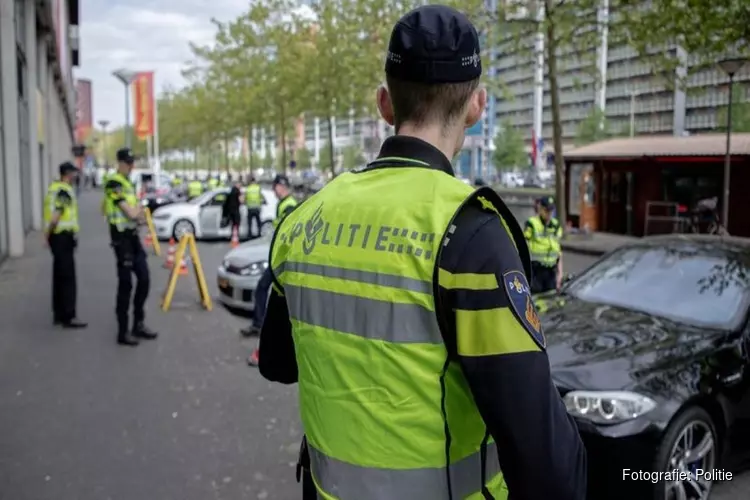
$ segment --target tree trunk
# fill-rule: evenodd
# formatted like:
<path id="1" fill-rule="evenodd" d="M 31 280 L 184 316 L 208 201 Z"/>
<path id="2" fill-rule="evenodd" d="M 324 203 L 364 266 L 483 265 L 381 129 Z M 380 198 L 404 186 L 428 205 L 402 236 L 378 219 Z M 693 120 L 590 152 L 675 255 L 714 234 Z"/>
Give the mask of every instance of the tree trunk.
<path id="1" fill-rule="evenodd" d="M 245 151 L 246 155 L 246 163 L 249 168 L 249 173 L 252 177 L 253 173 L 253 144 L 254 140 L 253 133 L 253 126 L 248 124 L 247 131 L 247 147 Z"/>
<path id="2" fill-rule="evenodd" d="M 333 126 L 332 117 L 329 115 L 327 119 L 328 140 L 329 156 L 331 164 L 330 167 L 332 176 L 335 175 L 335 157 L 334 159 L 335 150 L 333 134 Z"/>
<path id="3" fill-rule="evenodd" d="M 546 43 L 548 74 L 552 116 L 556 182 L 555 197 L 557 217 L 564 228 L 567 223 L 567 212 L 565 200 L 565 166 L 563 154 L 560 102 L 557 68 L 557 51 L 556 28 L 550 17 L 546 18 Z M 546 12 L 550 12 L 551 2 L 546 0 Z"/>
<path id="4" fill-rule="evenodd" d="M 229 156 L 229 141 L 228 134 L 225 133 L 224 138 L 224 164 L 226 173 L 228 174 L 230 173 Z"/>
<path id="5" fill-rule="evenodd" d="M 282 164 L 282 173 L 286 173 L 287 164 L 286 135 L 286 121 L 285 110 L 283 104 L 280 107 L 280 115 L 281 119 L 280 134 L 281 144 Z"/>

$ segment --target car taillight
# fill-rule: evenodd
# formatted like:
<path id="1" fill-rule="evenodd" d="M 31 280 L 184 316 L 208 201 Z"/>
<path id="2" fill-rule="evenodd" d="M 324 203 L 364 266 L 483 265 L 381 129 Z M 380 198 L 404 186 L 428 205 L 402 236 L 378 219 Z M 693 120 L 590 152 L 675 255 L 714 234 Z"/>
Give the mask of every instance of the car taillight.
<path id="1" fill-rule="evenodd" d="M 688 212 L 688 207 L 685 205 L 678 205 L 678 212 L 682 214 Z"/>

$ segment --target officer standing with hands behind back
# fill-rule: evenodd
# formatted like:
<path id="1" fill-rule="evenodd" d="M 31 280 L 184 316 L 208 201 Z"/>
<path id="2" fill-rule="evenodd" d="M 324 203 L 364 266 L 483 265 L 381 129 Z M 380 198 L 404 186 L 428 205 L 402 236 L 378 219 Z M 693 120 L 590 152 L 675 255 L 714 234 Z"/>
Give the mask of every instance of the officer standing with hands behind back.
<path id="1" fill-rule="evenodd" d="M 482 73 L 478 32 L 464 15 L 448 7 L 428 5 L 407 13 L 392 30 L 385 67 L 387 87 L 379 88 L 376 101 L 382 118 L 395 127 L 396 135 L 385 140 L 377 160 L 358 170 L 341 174 L 284 219 L 274 235 L 270 255 L 273 284 L 260 337 L 259 371 L 266 379 L 287 384 L 299 382 L 300 413 L 307 439 L 299 462 L 321 497 L 360 500 L 405 499 L 584 500 L 586 493 L 586 454 L 574 419 L 568 414 L 551 376 L 543 328 L 529 291 L 530 260 L 522 229 L 496 192 L 486 186 L 475 190 L 456 178 L 450 160 L 460 152 L 467 129 L 477 123 L 486 107 L 486 91 L 478 85 Z"/>
<path id="2" fill-rule="evenodd" d="M 116 257 L 118 284 L 116 302 L 116 311 L 118 326 L 117 342 L 121 345 L 132 346 L 138 345 L 138 339 L 155 339 L 158 335 L 145 326 L 145 302 L 149 294 L 150 282 L 147 258 L 138 233 L 138 225 L 145 222 L 143 210 L 139 203 L 129 176 L 132 171 L 135 159 L 130 148 L 123 148 L 117 151 L 118 168 L 116 172 L 109 179 L 105 187 L 106 205 L 106 212 L 111 238 L 111 243 Z M 136 276 L 137 281 L 133 298 L 133 318 L 132 331 L 129 327 L 129 312 L 132 287 L 132 275 Z"/>
<path id="3" fill-rule="evenodd" d="M 50 184 L 44 202 L 44 233 L 53 256 L 52 295 L 54 322 L 66 328 L 85 328 L 88 324 L 76 318 L 77 287 L 74 252 L 77 245 L 77 235 L 79 231 L 78 206 L 74 186 L 79 169 L 71 163 L 67 162 L 59 166 L 60 180 Z"/>
<path id="4" fill-rule="evenodd" d="M 536 207 L 537 214 L 526 221 L 524 233 L 531 254 L 532 278 L 531 287 L 532 293 L 541 293 L 553 290 L 560 290 L 562 284 L 563 270 L 563 264 L 560 240 L 563 232 L 559 220 L 553 216 L 555 206 L 553 198 L 545 196 L 537 200 Z"/>

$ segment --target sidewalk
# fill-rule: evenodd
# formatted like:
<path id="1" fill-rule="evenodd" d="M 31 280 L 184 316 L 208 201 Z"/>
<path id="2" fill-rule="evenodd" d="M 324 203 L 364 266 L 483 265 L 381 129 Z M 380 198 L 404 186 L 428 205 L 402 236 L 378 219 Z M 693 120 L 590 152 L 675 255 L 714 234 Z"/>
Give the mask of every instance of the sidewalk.
<path id="1" fill-rule="evenodd" d="M 588 234 L 568 234 L 561 242 L 562 249 L 567 252 L 572 252 L 585 255 L 596 256 L 600 256 L 616 249 L 624 245 L 637 241 L 639 238 L 631 236 L 606 233 L 590 233 Z"/>

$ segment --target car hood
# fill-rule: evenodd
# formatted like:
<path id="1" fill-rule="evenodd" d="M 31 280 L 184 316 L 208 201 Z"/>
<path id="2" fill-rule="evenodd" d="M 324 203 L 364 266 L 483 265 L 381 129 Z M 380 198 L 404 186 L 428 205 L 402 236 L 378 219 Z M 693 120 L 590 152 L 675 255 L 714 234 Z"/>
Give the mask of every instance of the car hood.
<path id="1" fill-rule="evenodd" d="M 190 203 L 180 202 L 174 202 L 156 209 L 153 214 L 155 216 L 159 215 L 180 216 L 193 215 L 198 212 L 199 207 Z"/>
<path id="2" fill-rule="evenodd" d="M 667 372 L 678 372 L 687 366 L 691 372 L 698 365 L 697 361 L 710 355 L 727 336 L 726 332 L 709 330 L 673 322 L 669 320 L 618 307 L 584 301 L 570 296 L 547 294 L 535 298 L 547 340 L 547 351 L 554 379 L 561 385 L 571 389 L 610 390 L 624 390 L 648 383 L 655 377 L 661 377 Z"/>
<path id="3" fill-rule="evenodd" d="M 266 261 L 269 255 L 271 238 L 260 238 L 243 244 L 227 253 L 224 260 L 227 264 L 233 267 L 242 268 L 257 262 Z"/>

